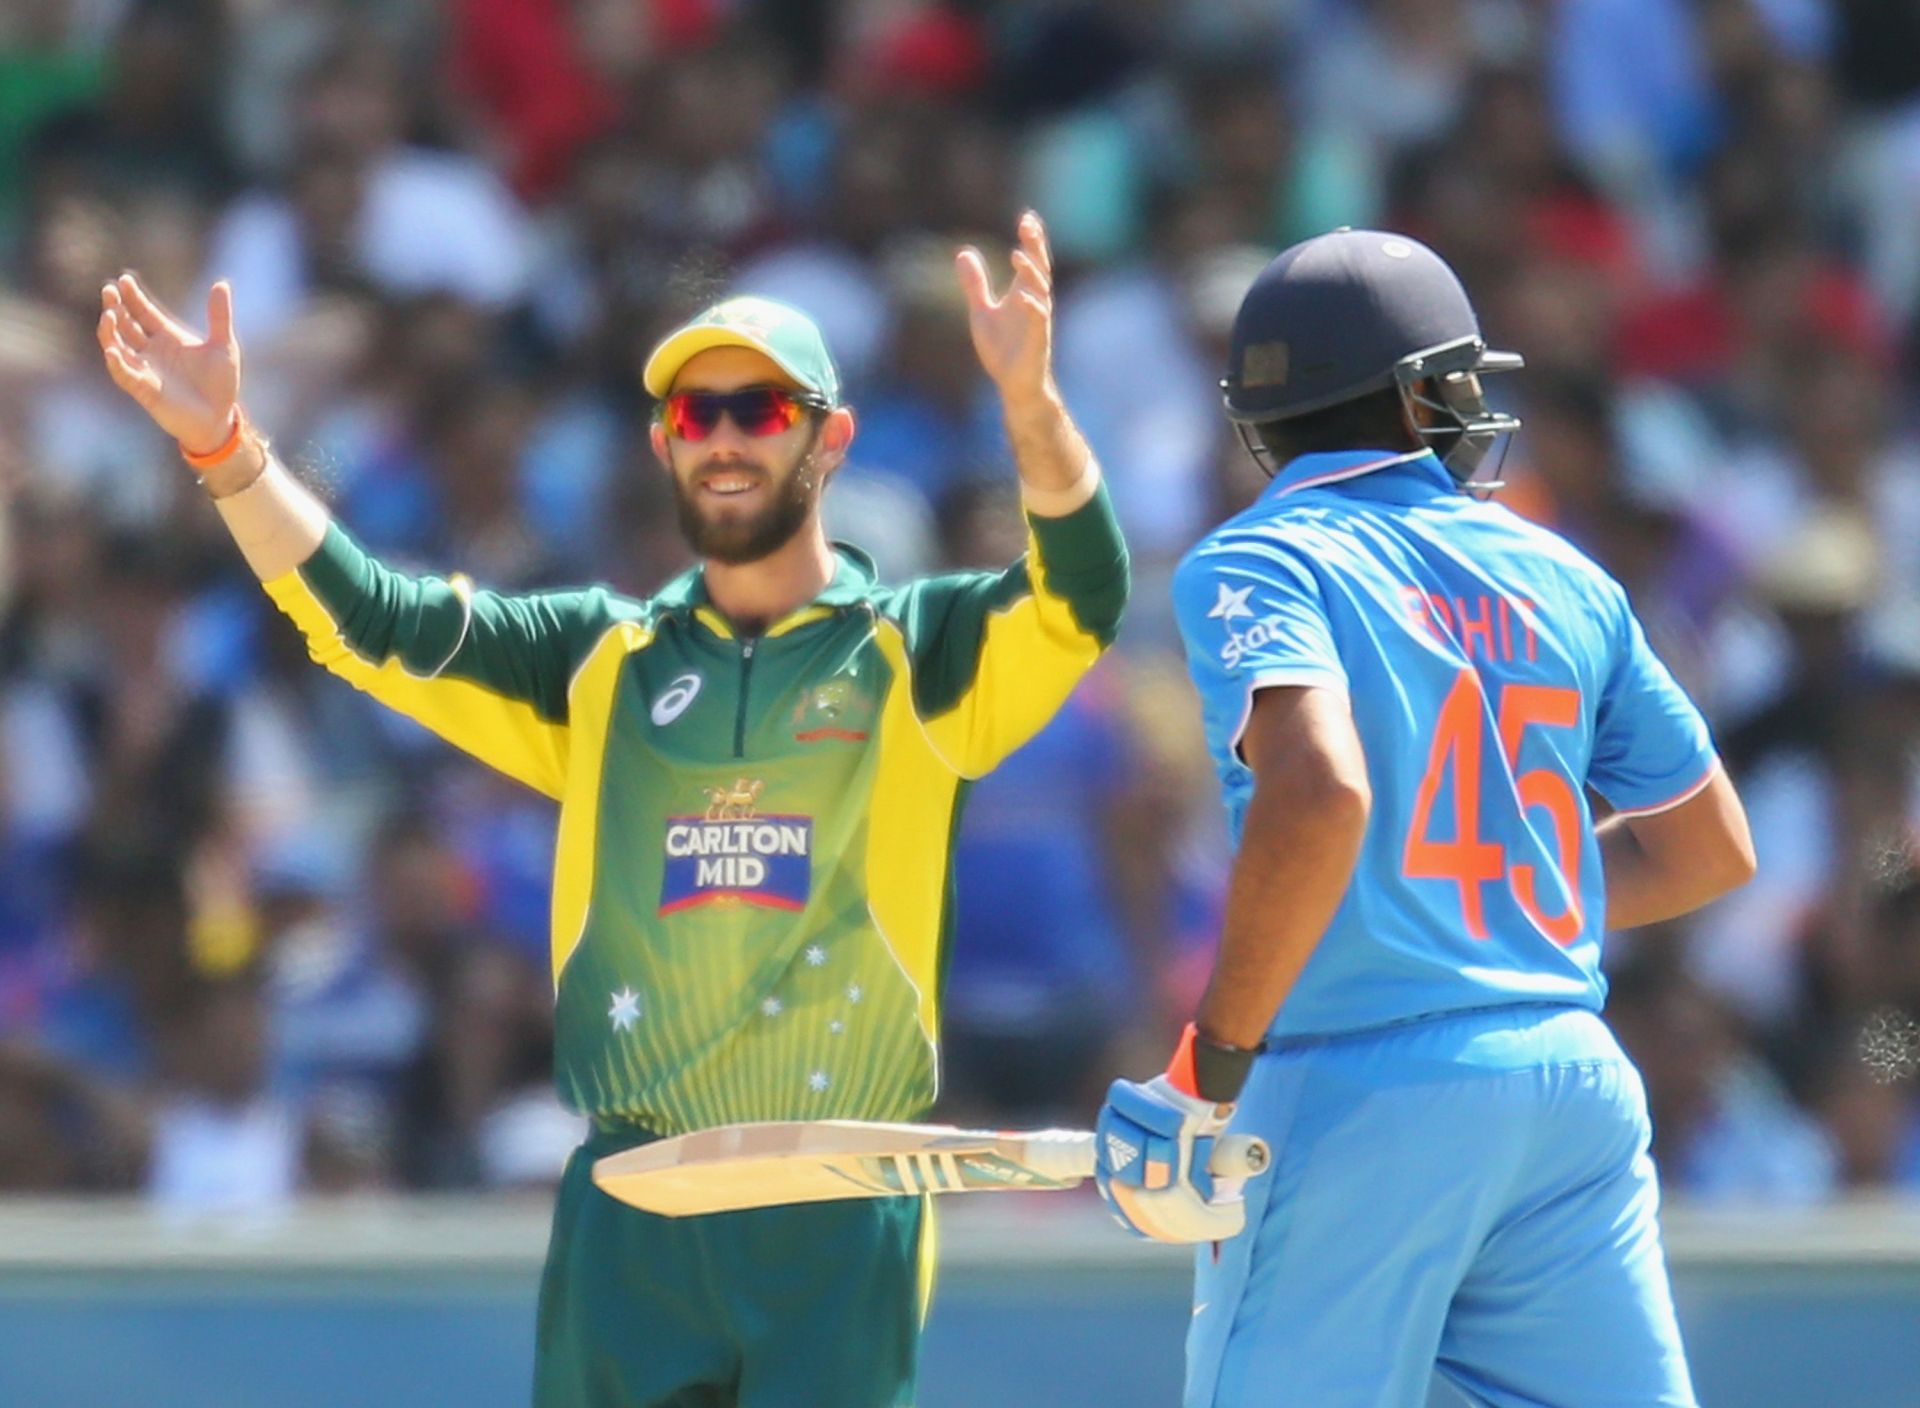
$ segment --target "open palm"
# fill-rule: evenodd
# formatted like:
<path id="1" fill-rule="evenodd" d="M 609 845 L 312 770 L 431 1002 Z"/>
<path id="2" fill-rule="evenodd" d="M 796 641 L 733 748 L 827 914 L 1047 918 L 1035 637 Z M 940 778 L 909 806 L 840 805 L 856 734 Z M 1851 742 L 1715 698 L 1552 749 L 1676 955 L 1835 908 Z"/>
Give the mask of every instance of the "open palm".
<path id="1" fill-rule="evenodd" d="M 1013 280 L 1005 293 L 995 297 L 981 252 L 970 247 L 959 252 L 955 264 L 967 301 L 973 345 L 984 369 L 1009 401 L 1051 390 L 1052 268 L 1044 228 L 1037 213 L 1029 211 L 1021 219 L 1018 232 L 1019 246 L 1011 255 Z"/>
<path id="2" fill-rule="evenodd" d="M 240 350 L 233 332 L 231 288 L 223 281 L 214 285 L 208 297 L 206 336 L 197 335 L 161 307 L 131 274 L 124 274 L 102 288 L 102 309 L 96 332 L 109 374 L 161 427 L 187 450 L 203 452 L 218 446 L 228 433 L 240 391 Z"/>

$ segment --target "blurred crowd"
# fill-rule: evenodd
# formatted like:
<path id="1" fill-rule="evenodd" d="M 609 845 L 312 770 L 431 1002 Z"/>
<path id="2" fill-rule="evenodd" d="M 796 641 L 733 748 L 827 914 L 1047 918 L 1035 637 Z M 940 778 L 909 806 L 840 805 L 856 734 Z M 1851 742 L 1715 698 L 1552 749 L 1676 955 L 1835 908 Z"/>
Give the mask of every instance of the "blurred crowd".
<path id="1" fill-rule="evenodd" d="M 1505 503 L 1568 534 L 1627 582 L 1658 646 L 1707 713 L 1754 816 L 1760 879 L 1692 920 L 1611 939 L 1612 1020 L 1647 1072 L 1668 1191 L 1685 1198 L 1815 1203 L 1864 1185 L 1920 1186 L 1920 787 L 1920 12 L 1907 0 L 344 0 L 40 0 L 0 11 L 0 1190 L 143 1190 L 170 1209 L 263 1209 L 305 1191 L 523 1186 L 551 1180 L 580 1126 L 551 1096 L 546 906 L 553 809 L 325 676 L 257 589 L 176 454 L 104 377 L 91 336 L 102 280 L 127 267 L 190 317 L 216 277 L 233 281 L 251 415 L 364 540 L 398 566 L 465 573 L 502 590 L 599 581 L 642 595 L 689 562 L 645 437 L 640 361 L 659 333 L 725 289 L 777 295 L 812 313 L 840 359 L 861 429 L 827 500 L 831 531 L 874 552 L 888 576 L 1007 561 L 1021 545 L 1009 453 L 950 265 L 960 242 L 1000 251 L 1026 205 L 1047 217 L 1059 270 L 1057 376 L 1103 463 L 1136 556 L 1136 596 L 1119 645 L 1051 727 L 974 793 L 961 847 L 945 1112 L 956 1118 L 1085 1120 L 1110 1074 L 1156 1065 L 1204 978 L 1227 866 L 1225 835 L 1165 592 L 1181 551 L 1262 483 L 1220 416 L 1216 384 L 1237 299 L 1277 248 L 1337 225 L 1388 225 L 1429 241 L 1461 270 L 1493 342 L 1530 362 L 1499 389 L 1526 423 L 1503 466 Z"/>

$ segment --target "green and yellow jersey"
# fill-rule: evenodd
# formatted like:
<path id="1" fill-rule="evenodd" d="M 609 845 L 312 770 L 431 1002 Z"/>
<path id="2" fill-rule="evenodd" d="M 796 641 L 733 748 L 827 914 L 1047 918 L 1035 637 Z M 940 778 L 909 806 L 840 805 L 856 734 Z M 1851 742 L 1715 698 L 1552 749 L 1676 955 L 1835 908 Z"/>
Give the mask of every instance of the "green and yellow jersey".
<path id="1" fill-rule="evenodd" d="M 304 633 L 315 661 L 561 805 L 551 905 L 557 1084 L 564 1100 L 604 1125 L 633 1124 L 662 1135 L 738 1121 L 805 1118 L 912 1119 L 934 1099 L 954 837 L 967 787 L 1040 729 L 1113 637 L 1127 592 L 1127 555 L 1104 490 L 1070 516 L 1029 519 L 1029 554 L 1004 572 L 946 575 L 885 587 L 864 555 L 839 547 L 836 576 L 820 597 L 755 637 L 740 636 L 710 604 L 697 569 L 643 602 L 601 590 L 503 597 L 454 578 L 410 578 L 380 565 L 335 523 L 315 556 L 266 588 Z"/>

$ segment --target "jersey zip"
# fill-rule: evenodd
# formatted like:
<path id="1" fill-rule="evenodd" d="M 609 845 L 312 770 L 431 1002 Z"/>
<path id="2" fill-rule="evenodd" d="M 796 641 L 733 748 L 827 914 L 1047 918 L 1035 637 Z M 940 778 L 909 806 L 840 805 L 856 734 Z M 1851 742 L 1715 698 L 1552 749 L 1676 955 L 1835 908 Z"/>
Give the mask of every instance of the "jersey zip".
<path id="1" fill-rule="evenodd" d="M 741 759 L 744 755 L 744 748 L 751 670 L 758 638 L 749 637 L 742 640 L 741 651 L 741 671 L 734 737 L 734 756 Z"/>

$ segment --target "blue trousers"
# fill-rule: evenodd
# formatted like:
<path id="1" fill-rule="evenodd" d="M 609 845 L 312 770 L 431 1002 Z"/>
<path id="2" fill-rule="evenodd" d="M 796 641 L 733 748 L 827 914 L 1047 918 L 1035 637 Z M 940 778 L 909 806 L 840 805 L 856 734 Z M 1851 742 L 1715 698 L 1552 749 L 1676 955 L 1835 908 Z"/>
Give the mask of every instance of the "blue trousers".
<path id="1" fill-rule="evenodd" d="M 1694 1408 L 1657 1225 L 1658 1187 L 1648 1151 L 1650 1130 L 1642 1081 L 1603 1023 L 1585 1009 L 1520 1005 L 1438 1017 L 1352 1035 L 1281 1043 L 1256 1061 L 1232 1128 L 1266 1137 L 1276 1154 L 1271 1173 L 1248 1184 L 1248 1230 L 1231 1242 L 1199 1249 L 1187 1362 L 1186 1408 L 1423 1408 L 1436 1369 L 1477 1404 L 1522 1408 Z"/>

